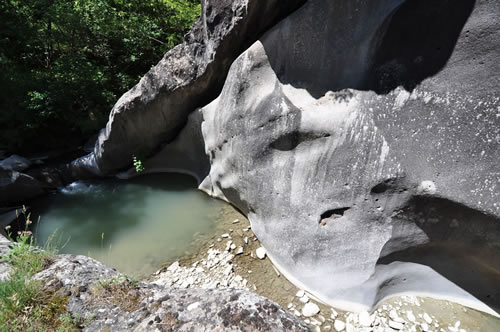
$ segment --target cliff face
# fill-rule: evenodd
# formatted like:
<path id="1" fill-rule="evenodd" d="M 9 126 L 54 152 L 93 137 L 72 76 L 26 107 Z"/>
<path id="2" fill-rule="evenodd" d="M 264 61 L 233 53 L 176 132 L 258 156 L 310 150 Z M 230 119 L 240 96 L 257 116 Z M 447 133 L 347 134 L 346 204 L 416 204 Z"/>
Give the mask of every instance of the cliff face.
<path id="1" fill-rule="evenodd" d="M 136 150 L 161 151 L 145 163 L 148 170 L 182 169 L 203 179 L 200 188 L 210 194 L 227 200 L 249 216 L 253 229 L 278 267 L 293 281 L 330 305 L 351 309 L 370 309 L 381 299 L 398 293 L 415 292 L 453 300 L 487 312 L 500 308 L 500 298 L 494 292 L 500 281 L 494 267 L 500 256 L 500 148 L 500 61 L 500 20 L 500 4 L 495 0 L 460 1 L 374 0 L 341 1 L 309 0 L 296 12 L 281 7 L 266 1 L 267 11 L 257 12 L 258 0 L 214 7 L 212 23 L 220 38 L 212 47 L 213 35 L 203 37 L 205 48 L 217 50 L 224 45 L 234 53 L 249 42 L 249 26 L 232 35 L 217 22 L 270 18 L 264 28 L 287 12 L 291 14 L 266 32 L 233 62 L 226 77 L 230 56 L 219 58 L 215 50 L 208 65 L 183 50 L 211 28 L 200 28 L 206 20 L 199 22 L 184 45 L 172 51 L 132 90 L 122 97 L 113 110 L 106 130 L 101 134 L 93 154 L 72 164 L 76 174 L 86 170 L 105 175 L 128 164 Z M 177 74 L 187 72 L 191 83 L 184 88 Z M 195 111 L 194 107 L 212 98 L 211 103 Z M 225 79 L 221 93 L 217 98 L 220 80 Z M 219 69 L 203 74 L 210 66 Z M 191 111 L 187 125 L 180 131 Z M 159 146 L 175 137 L 168 145 Z"/>

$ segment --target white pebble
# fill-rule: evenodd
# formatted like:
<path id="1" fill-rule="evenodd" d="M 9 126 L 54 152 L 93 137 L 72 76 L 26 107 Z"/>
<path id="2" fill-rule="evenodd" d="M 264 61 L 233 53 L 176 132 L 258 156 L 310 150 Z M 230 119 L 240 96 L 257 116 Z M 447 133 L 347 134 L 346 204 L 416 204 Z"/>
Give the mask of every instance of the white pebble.
<path id="1" fill-rule="evenodd" d="M 372 319 L 370 316 L 368 312 L 364 311 L 359 314 L 359 322 L 362 326 L 366 327 L 370 327 L 372 323 Z"/>
<path id="2" fill-rule="evenodd" d="M 399 330 L 403 329 L 404 325 L 402 323 L 393 321 L 394 320 L 389 320 L 389 327 L 390 327 L 396 330 Z"/>
<path id="3" fill-rule="evenodd" d="M 309 302 L 309 297 L 306 295 L 302 296 L 304 297 L 299 298 L 299 300 L 301 303 L 305 303 L 304 304 Z"/>
<path id="4" fill-rule="evenodd" d="M 263 259 L 266 257 L 266 250 L 262 247 L 260 247 L 256 249 L 256 255 L 258 258 L 262 260 Z"/>
<path id="5" fill-rule="evenodd" d="M 334 322 L 334 326 L 335 330 L 339 332 L 344 330 L 345 328 L 345 323 L 343 321 L 339 320 L 335 320 Z"/>
<path id="6" fill-rule="evenodd" d="M 409 321 L 414 322 L 415 322 L 416 318 L 412 312 L 411 311 L 407 311 L 407 315 L 406 315 Z"/>
<path id="7" fill-rule="evenodd" d="M 200 302 L 196 302 L 191 304 L 187 307 L 188 312 L 189 311 L 193 310 L 199 307 L 200 306 Z"/>
<path id="8" fill-rule="evenodd" d="M 302 310 L 302 315 L 306 317 L 311 317 L 319 313 L 320 311 L 320 309 L 315 303 L 309 302 L 305 304 Z"/>

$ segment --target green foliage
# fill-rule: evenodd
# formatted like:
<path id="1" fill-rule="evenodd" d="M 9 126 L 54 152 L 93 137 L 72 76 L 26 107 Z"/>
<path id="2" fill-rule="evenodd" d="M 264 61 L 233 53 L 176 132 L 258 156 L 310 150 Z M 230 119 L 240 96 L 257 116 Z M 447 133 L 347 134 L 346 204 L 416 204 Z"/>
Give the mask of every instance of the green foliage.
<path id="1" fill-rule="evenodd" d="M 132 87 L 162 56 L 166 51 L 182 41 L 183 37 L 200 13 L 199 0 L 5 0 L 0 2 L 0 107 L 0 141 L 11 149 L 26 149 L 27 145 L 33 149 L 58 147 L 82 143 L 82 139 L 90 136 L 103 126 L 113 104 L 120 95 Z"/>
<path id="2" fill-rule="evenodd" d="M 132 157 L 134 168 L 135 166 L 136 173 L 140 173 L 144 171 L 145 171 L 144 165 L 143 165 L 142 161 L 135 156 Z"/>

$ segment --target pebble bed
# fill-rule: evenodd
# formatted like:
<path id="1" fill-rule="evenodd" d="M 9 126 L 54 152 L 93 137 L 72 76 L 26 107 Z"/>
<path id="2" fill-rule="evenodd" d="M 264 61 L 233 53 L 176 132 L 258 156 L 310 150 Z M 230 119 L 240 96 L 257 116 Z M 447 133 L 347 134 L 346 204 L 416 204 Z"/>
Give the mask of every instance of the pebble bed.
<path id="1" fill-rule="evenodd" d="M 500 329 L 500 320 L 489 316 L 487 325 L 482 324 L 481 319 L 487 317 L 483 314 L 450 302 L 412 296 L 402 296 L 385 301 L 372 312 L 344 312 L 315 301 L 306 291 L 297 288 L 288 282 L 274 267 L 251 230 L 249 223 L 242 215 L 235 219 L 219 225 L 220 235 L 212 239 L 207 248 L 197 256 L 182 262 L 177 261 L 157 272 L 152 281 L 160 285 L 182 288 L 235 288 L 253 291 L 273 300 L 301 319 L 315 332 L 325 331 L 368 332 L 388 332 L 392 331 L 415 332 L 426 331 L 445 332 L 495 331 L 495 326 Z M 432 313 L 439 309 L 439 314 Z M 465 317 L 464 322 L 459 319 Z"/>

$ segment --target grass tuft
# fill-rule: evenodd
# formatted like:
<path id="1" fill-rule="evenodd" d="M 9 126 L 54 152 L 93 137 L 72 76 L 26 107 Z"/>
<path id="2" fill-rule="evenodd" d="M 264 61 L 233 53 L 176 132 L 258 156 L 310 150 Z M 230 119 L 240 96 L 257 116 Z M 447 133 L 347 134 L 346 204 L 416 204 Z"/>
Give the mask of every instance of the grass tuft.
<path id="1" fill-rule="evenodd" d="M 32 276 L 51 265 L 58 251 L 53 246 L 47 247 L 45 251 L 38 248 L 28 227 L 31 223 L 30 216 L 24 207 L 23 211 L 26 221 L 26 227 L 24 231 L 18 232 L 17 241 L 9 253 L 0 259 L 5 260 L 13 267 L 8 280 L 0 281 L 0 332 L 33 331 L 79 331 L 77 325 L 67 311 L 68 297 L 49 292 L 43 289 L 39 281 L 32 280 Z M 8 236 L 12 241 L 12 233 Z"/>

